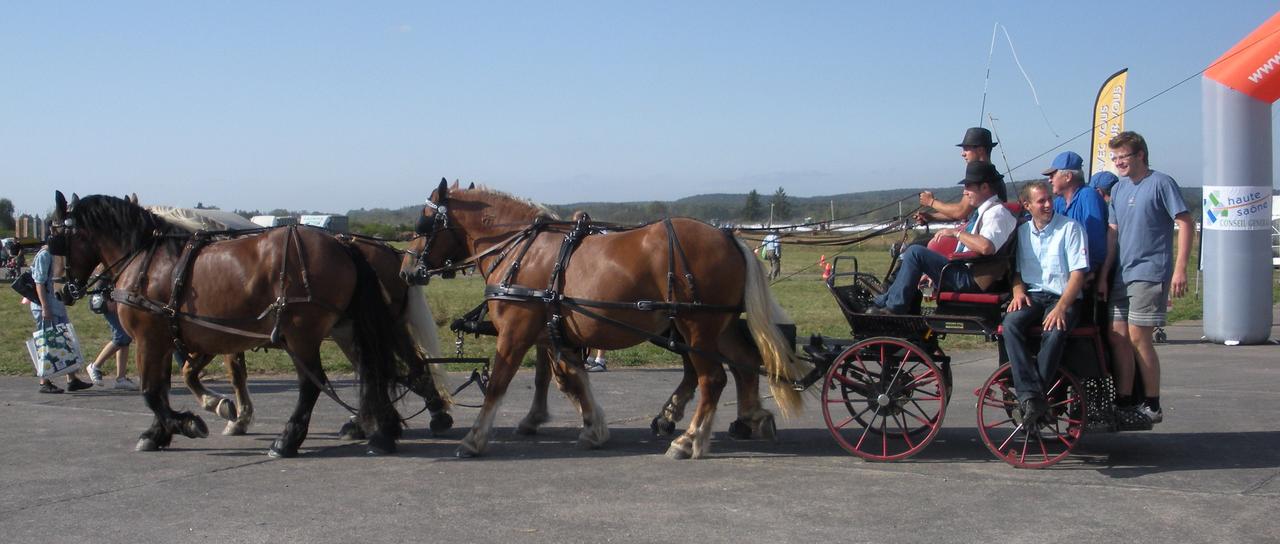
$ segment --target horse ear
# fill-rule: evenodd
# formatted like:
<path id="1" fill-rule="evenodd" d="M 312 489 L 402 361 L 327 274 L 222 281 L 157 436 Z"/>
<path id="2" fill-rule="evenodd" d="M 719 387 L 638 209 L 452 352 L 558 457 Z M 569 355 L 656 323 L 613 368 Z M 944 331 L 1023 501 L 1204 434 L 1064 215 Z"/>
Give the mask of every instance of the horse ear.
<path id="1" fill-rule="evenodd" d="M 453 184 L 452 183 L 451 189 L 455 190 L 459 190 L 460 188 L 460 180 L 456 179 L 455 180 Z"/>
<path id="2" fill-rule="evenodd" d="M 132 193 L 127 200 L 133 204 L 135 205 L 139 205 L 139 199 L 137 194 L 136 193 Z"/>
<path id="3" fill-rule="evenodd" d="M 475 188 L 475 184 L 476 183 L 472 182 L 470 184 L 469 182 L 468 190 L 471 190 Z"/>
<path id="4" fill-rule="evenodd" d="M 55 207 L 54 216 L 56 220 L 60 221 L 65 220 L 67 204 L 64 194 L 60 191 L 55 191 Z"/>
<path id="5" fill-rule="evenodd" d="M 78 194 L 77 195 L 74 191 L 71 199 L 67 206 L 67 210 L 68 212 L 75 209 L 75 207 L 79 204 L 79 200 Z"/>
<path id="6" fill-rule="evenodd" d="M 442 202 L 447 199 L 448 185 L 447 179 L 442 177 L 439 185 L 436 192 L 438 201 Z"/>

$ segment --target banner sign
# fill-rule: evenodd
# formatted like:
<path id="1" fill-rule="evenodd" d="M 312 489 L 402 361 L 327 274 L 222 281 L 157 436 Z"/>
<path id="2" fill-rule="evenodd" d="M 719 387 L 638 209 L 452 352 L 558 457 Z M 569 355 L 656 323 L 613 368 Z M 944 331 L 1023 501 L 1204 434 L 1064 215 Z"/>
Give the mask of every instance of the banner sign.
<path id="1" fill-rule="evenodd" d="M 1271 187 L 1203 186 L 1203 203 L 1202 222 L 1203 228 L 1211 230 L 1231 230 L 1240 231 L 1271 230 L 1272 226 L 1271 212 L 1273 201 Z"/>
<path id="2" fill-rule="evenodd" d="M 1090 149 L 1090 166 L 1086 176 L 1090 177 L 1095 173 L 1105 171 L 1115 172 L 1108 143 L 1115 136 L 1124 130 L 1125 97 L 1127 85 L 1127 67 L 1110 76 L 1101 87 L 1096 98 L 1092 123 L 1093 127 Z"/>

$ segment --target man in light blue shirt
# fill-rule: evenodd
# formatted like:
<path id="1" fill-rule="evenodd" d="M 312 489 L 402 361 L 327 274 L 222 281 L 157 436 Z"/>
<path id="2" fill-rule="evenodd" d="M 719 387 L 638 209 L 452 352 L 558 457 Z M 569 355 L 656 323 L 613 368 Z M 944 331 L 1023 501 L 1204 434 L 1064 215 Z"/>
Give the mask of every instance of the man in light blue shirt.
<path id="1" fill-rule="evenodd" d="M 1017 397 L 1021 405 L 1024 424 L 1034 431 L 1048 410 L 1045 388 L 1056 374 L 1064 345 L 1081 312 L 1081 295 L 1089 266 L 1087 238 L 1080 224 L 1063 215 L 1054 213 L 1053 191 L 1048 182 L 1037 181 L 1024 184 L 1021 199 L 1024 206 L 1031 214 L 1032 220 L 1017 228 L 1018 241 L 1012 300 L 1003 321 L 1003 340 L 1010 363 Z M 1029 331 L 1038 324 L 1042 329 L 1040 349 L 1033 362 L 1028 347 Z"/>

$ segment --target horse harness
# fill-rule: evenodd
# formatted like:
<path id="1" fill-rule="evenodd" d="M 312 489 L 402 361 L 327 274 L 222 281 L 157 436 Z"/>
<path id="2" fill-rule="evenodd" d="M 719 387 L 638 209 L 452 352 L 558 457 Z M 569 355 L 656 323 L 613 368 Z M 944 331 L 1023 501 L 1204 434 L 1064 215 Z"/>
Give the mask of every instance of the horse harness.
<path id="1" fill-rule="evenodd" d="M 224 333 L 268 341 L 274 347 L 282 344 L 280 325 L 289 304 L 314 303 L 341 314 L 341 309 L 313 297 L 310 285 L 305 252 L 297 233 L 297 224 L 279 228 L 288 229 L 277 285 L 277 297 L 252 321 L 257 322 L 274 313 L 274 322 L 270 334 L 263 334 L 234 327 L 251 318 L 219 318 L 199 315 L 179 310 L 183 302 L 182 295 L 189 281 L 195 259 L 201 250 L 217 238 L 243 234 L 243 231 L 198 231 L 190 235 L 172 272 L 170 296 L 167 302 L 156 301 L 143 295 L 149 283 L 148 270 L 163 238 L 170 235 L 157 235 L 145 252 L 140 271 L 129 288 L 116 288 L 111 291 L 111 299 L 117 302 L 167 317 L 170 330 L 179 359 L 184 362 L 189 352 L 182 338 L 180 325 L 184 321 Z M 290 249 L 295 256 L 299 267 L 304 296 L 287 296 L 289 284 L 287 278 Z M 132 261 L 139 253 L 135 252 L 128 260 Z"/>
<path id="2" fill-rule="evenodd" d="M 674 322 L 678 314 L 692 312 L 717 312 L 740 313 L 744 310 L 740 305 L 717 305 L 701 303 L 695 278 L 671 219 L 662 220 L 668 240 L 667 294 L 664 300 L 640 300 L 632 302 L 604 301 L 565 296 L 564 291 L 565 273 L 575 251 L 587 236 L 618 230 L 615 225 L 592 222 L 585 213 L 578 220 L 571 223 L 549 221 L 543 216 L 503 244 L 501 251 L 488 267 L 485 275 L 489 276 L 514 251 L 513 259 L 499 283 L 487 285 L 484 290 L 485 301 L 540 302 L 546 305 L 547 315 L 545 326 L 553 351 L 558 359 L 568 346 L 564 329 L 565 312 L 575 312 L 594 320 L 603 322 L 641 336 L 670 351 L 685 354 L 695 349 L 678 338 Z M 540 289 L 514 284 L 515 279 L 529 250 L 540 233 L 565 224 L 571 225 L 561 243 L 546 288 Z M 661 311 L 666 313 L 670 324 L 667 336 L 658 335 L 593 311 L 604 309 L 623 309 L 643 311 Z M 691 299 L 688 303 L 675 300 L 677 282 L 681 275 Z M 470 312 L 467 317 L 473 320 L 482 319 L 483 310 Z M 482 328 L 464 321 L 461 327 L 477 330 Z M 684 271 L 683 275 L 677 273 L 677 256 Z M 575 347 L 579 352 L 585 348 Z"/>

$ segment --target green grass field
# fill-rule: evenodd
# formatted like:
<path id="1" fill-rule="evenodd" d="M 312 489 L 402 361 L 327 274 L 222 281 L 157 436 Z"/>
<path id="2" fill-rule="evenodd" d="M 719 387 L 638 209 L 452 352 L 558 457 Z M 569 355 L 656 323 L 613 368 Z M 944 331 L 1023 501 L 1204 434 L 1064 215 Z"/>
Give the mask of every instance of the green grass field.
<path id="1" fill-rule="evenodd" d="M 798 333 L 801 343 L 812 333 L 835 337 L 849 337 L 848 326 L 821 280 L 820 270 L 814 265 L 823 253 L 830 259 L 842 248 L 820 248 L 786 245 L 784 249 L 783 279 L 773 285 L 773 292 L 798 325 Z M 24 346 L 34 326 L 27 307 L 19 303 L 19 297 L 6 286 L 0 292 L 0 372 L 10 375 L 32 375 L 32 368 Z M 453 336 L 446 327 L 449 322 L 474 307 L 481 301 L 482 281 L 475 275 L 448 280 L 435 279 L 427 288 L 428 300 L 441 327 L 442 349 L 446 355 L 453 354 Z M 109 337 L 105 321 L 90 311 L 83 301 L 70 309 L 71 319 L 79 334 L 86 357 L 93 359 Z M 643 345 L 609 354 L 611 367 L 678 365 L 679 357 L 653 345 Z M 889 262 L 885 238 L 846 249 L 844 254 L 856 257 L 861 270 L 881 275 Z M 287 356 L 278 350 L 248 354 L 250 371 L 260 373 L 293 373 L 293 367 Z M 1201 316 L 1201 300 L 1197 295 L 1177 299 L 1171 315 L 1172 320 L 1197 319 Z M 350 372 L 350 366 L 336 347 L 327 341 L 322 350 L 326 371 L 339 374 Z M 977 337 L 952 335 L 944 340 L 943 345 L 948 349 L 996 349 Z M 466 337 L 465 356 L 492 356 L 494 344 L 493 338 Z M 1280 299 L 1280 293 L 1273 285 L 1273 300 Z M 132 362 L 129 372 L 134 375 Z"/>

